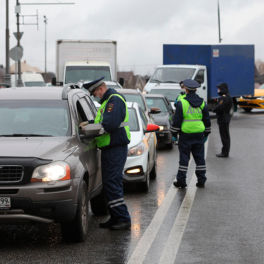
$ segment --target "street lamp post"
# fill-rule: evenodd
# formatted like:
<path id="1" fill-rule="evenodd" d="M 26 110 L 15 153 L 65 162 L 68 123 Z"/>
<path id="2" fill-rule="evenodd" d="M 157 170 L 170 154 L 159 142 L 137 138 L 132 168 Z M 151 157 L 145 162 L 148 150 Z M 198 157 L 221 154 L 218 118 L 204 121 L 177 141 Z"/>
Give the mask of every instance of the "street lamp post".
<path id="1" fill-rule="evenodd" d="M 47 45 L 46 40 L 46 32 L 47 34 L 46 29 L 47 22 L 48 18 L 47 20 L 46 16 L 44 16 L 45 30 L 45 81 L 46 81 L 47 67 L 46 68 L 47 61 L 47 57 L 46 59 L 47 54 L 46 50 L 47 46 L 46 43 Z"/>
<path id="2" fill-rule="evenodd" d="M 219 4 L 219 0 L 218 1 L 218 24 L 219 38 L 219 43 L 221 43 L 222 39 L 221 40 L 221 35 L 220 20 L 220 11 Z"/>
<path id="3" fill-rule="evenodd" d="M 6 0 L 6 72 L 4 76 L 4 83 L 11 85 L 11 80 L 10 71 L 9 67 L 10 67 L 9 61 L 10 63 L 9 52 L 9 0 Z"/>
<path id="4" fill-rule="evenodd" d="M 20 7 L 20 5 L 19 0 L 16 0 L 16 8 L 15 10 L 17 18 L 17 47 L 20 47 L 20 33 L 19 24 L 20 26 L 19 21 L 19 13 L 21 12 Z M 18 60 L 18 74 L 17 87 L 23 87 L 24 85 L 21 78 L 21 60 Z"/>

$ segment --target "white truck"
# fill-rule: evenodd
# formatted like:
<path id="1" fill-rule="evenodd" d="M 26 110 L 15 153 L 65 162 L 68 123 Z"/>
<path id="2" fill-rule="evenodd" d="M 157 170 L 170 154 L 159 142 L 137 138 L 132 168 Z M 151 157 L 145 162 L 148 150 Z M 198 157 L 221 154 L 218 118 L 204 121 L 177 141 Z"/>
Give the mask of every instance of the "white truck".
<path id="1" fill-rule="evenodd" d="M 21 79 L 23 83 L 23 86 L 28 87 L 32 87 L 39 86 L 43 87 L 46 86 L 45 82 L 42 75 L 40 73 L 32 72 L 25 72 L 21 73 Z M 17 81 L 18 75 L 12 74 L 11 75 L 11 87 L 17 87 Z"/>
<path id="2" fill-rule="evenodd" d="M 61 85 L 68 83 L 77 83 L 81 81 L 85 82 L 94 80 L 103 76 L 106 78 L 103 80 L 113 82 L 117 76 L 117 42 L 110 40 L 57 40 L 56 61 L 56 74 L 57 78 L 52 81 L 53 85 L 57 83 Z"/>

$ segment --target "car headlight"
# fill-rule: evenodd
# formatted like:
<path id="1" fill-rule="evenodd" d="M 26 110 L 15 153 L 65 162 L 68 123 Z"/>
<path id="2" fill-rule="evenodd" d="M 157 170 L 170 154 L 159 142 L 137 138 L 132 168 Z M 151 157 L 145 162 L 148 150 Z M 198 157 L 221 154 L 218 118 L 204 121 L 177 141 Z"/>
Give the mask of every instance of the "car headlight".
<path id="1" fill-rule="evenodd" d="M 139 144 L 134 147 L 133 147 L 129 149 L 128 150 L 127 156 L 137 156 L 142 155 L 145 151 L 145 145 L 142 140 Z"/>
<path id="2" fill-rule="evenodd" d="M 170 127 L 168 126 L 159 126 L 161 132 L 162 131 L 166 131 L 170 130 Z"/>
<path id="3" fill-rule="evenodd" d="M 40 166 L 35 169 L 32 176 L 31 182 L 43 182 L 69 180 L 71 179 L 70 173 L 70 169 L 69 165 L 65 162 L 61 161 L 57 161 L 49 164 Z"/>

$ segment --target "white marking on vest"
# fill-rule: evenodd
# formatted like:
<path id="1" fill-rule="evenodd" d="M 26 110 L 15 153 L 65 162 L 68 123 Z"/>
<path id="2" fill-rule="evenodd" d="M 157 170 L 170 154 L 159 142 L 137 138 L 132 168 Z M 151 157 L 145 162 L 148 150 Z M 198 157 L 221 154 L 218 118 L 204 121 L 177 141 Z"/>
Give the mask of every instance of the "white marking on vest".
<path id="1" fill-rule="evenodd" d="M 186 114 L 189 114 L 202 113 L 201 109 L 199 108 L 201 107 L 194 108 L 190 106 L 189 105 L 188 110 Z"/>

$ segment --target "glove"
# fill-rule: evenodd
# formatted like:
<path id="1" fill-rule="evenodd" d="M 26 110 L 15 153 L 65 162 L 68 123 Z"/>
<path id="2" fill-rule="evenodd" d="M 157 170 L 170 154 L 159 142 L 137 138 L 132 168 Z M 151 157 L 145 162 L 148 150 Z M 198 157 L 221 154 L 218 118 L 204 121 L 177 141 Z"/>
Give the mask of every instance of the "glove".
<path id="1" fill-rule="evenodd" d="M 83 122 L 79 124 L 79 128 L 83 130 L 84 131 L 86 125 L 90 124 L 88 123 L 90 122 L 87 121 Z"/>
<path id="2" fill-rule="evenodd" d="M 208 139 L 208 137 L 204 137 L 204 144 Z"/>
<path id="3" fill-rule="evenodd" d="M 178 138 L 177 137 L 173 137 L 173 143 L 176 145 L 178 141 Z"/>

